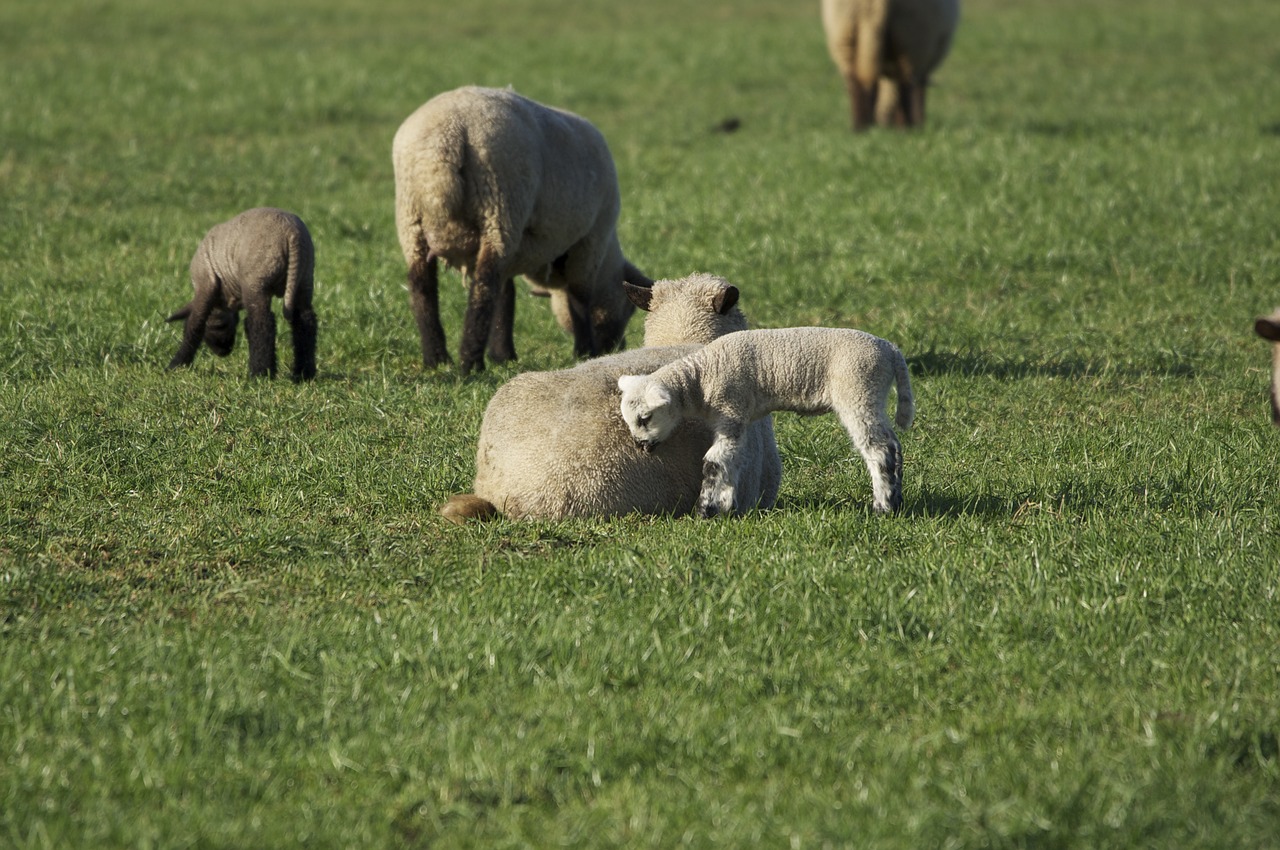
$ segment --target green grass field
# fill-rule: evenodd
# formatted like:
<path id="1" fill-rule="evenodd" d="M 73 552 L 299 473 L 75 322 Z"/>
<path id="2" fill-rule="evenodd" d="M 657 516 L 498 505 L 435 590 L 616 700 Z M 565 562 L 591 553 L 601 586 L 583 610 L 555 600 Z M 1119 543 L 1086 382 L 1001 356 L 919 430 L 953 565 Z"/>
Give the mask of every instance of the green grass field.
<path id="1" fill-rule="evenodd" d="M 925 132 L 850 134 L 844 90 L 824 49 L 816 0 L 611 3 L 517 0 L 444 1 L 51 0 L 0 5 L 0 847 L 526 847 L 1280 847 L 1280 434 L 1267 420 L 1268 353 L 1251 320 L 1280 304 L 1280 5 L 1273 0 L 966 0 L 955 49 L 936 77 Z M 503 86 L 587 116 L 610 140 L 623 188 L 623 248 L 655 278 L 711 270 L 736 282 L 755 326 L 852 325 L 898 342 L 910 360 L 920 413 L 905 443 L 906 511 L 887 520 L 871 514 L 868 477 L 833 417 L 777 419 L 785 475 L 777 509 L 734 520 L 655 518 L 449 526 L 434 511 L 448 495 L 470 489 L 479 419 L 494 389 L 519 371 L 570 366 L 571 346 L 541 299 L 517 303 L 517 362 L 468 379 L 422 371 L 394 229 L 390 141 L 401 120 L 434 93 L 468 83 Z M 209 226 L 258 204 L 286 207 L 306 219 L 316 240 L 320 375 L 313 384 L 246 380 L 247 350 L 166 374 L 180 331 L 163 319 L 190 296 L 187 263 Z M 451 274 L 442 307 L 455 358 L 466 293 Z"/>

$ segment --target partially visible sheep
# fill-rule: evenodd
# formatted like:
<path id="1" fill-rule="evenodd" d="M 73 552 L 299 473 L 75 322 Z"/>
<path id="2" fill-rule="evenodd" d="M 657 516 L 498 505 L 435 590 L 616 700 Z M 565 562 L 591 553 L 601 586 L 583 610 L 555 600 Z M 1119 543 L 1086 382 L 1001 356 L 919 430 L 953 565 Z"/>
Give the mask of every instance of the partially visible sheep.
<path id="1" fill-rule="evenodd" d="M 273 296 L 282 298 L 284 317 L 291 325 L 293 350 L 292 376 L 296 380 L 314 378 L 317 324 L 312 305 L 314 278 L 314 247 L 308 230 L 299 216 L 276 208 L 254 208 L 210 229 L 200 244 L 189 267 L 195 295 L 189 303 L 168 317 L 168 321 L 185 320 L 181 345 L 167 368 L 171 369 L 192 364 L 201 341 L 217 356 L 227 356 L 234 349 L 240 307 L 246 309 L 246 332 L 249 348 L 249 375 L 276 375 L 276 321 L 270 305 Z"/>
<path id="2" fill-rule="evenodd" d="M 452 496 L 440 512 L 454 522 L 502 513 L 520 519 L 559 519 L 571 516 L 611 516 L 635 512 L 645 514 L 684 514 L 693 509 L 701 487 L 701 459 L 712 442 L 711 430 L 695 421 L 673 434 L 662 453 L 645 453 L 636 447 L 619 415 L 618 377 L 624 374 L 652 372 L 724 334 L 747 327 L 737 303 L 739 291 L 722 278 L 698 273 L 682 280 L 659 280 L 650 288 L 627 286 L 628 294 L 646 314 L 644 348 L 591 360 L 568 370 L 522 373 L 498 389 L 486 409 L 478 441 L 474 493 Z M 744 462 L 738 496 L 739 510 L 774 505 L 782 468 L 768 416 L 746 431 L 743 442 Z"/>
<path id="3" fill-rule="evenodd" d="M 876 119 L 908 128 L 924 124 L 926 87 L 930 75 L 947 55 L 959 20 L 959 0 L 822 0 L 822 15 L 828 50 L 844 80 L 850 97 L 853 127 L 855 131 L 866 130 Z M 896 86 L 896 105 L 877 111 L 877 99 L 884 96 L 889 84 Z"/>
<path id="4" fill-rule="evenodd" d="M 411 306 L 419 329 L 424 367 L 432 368 L 449 360 L 438 308 L 438 260 L 460 269 L 472 279 L 460 350 L 462 373 L 484 369 L 485 348 L 493 362 L 513 360 L 514 276 L 524 275 L 537 287 L 552 290 L 559 320 L 573 331 L 575 355 L 594 356 L 620 347 L 633 308 L 623 293 L 623 280 L 643 286 L 653 283 L 624 259 L 615 231 L 621 204 L 614 163 L 604 138 L 592 124 L 575 114 L 539 104 L 508 90 L 466 87 L 435 96 L 406 119 L 395 135 L 393 144 L 398 238 L 407 263 Z"/>
<path id="5" fill-rule="evenodd" d="M 1259 317 L 1255 323 L 1255 329 L 1258 335 L 1274 343 L 1273 348 L 1273 357 L 1271 399 L 1272 421 L 1276 426 L 1280 427 L 1280 308 L 1269 317 Z"/>
<path id="6" fill-rule="evenodd" d="M 688 420 L 704 421 L 715 430 L 715 441 L 704 457 L 703 482 L 698 508 L 703 517 L 734 511 L 742 459 L 741 438 L 750 424 L 778 409 L 810 414 L 835 412 L 864 459 L 872 479 L 876 512 L 887 513 L 900 509 L 902 498 L 902 457 L 900 444 L 885 411 L 888 392 L 897 381 L 896 425 L 905 430 L 914 419 L 914 402 L 906 361 L 894 344 L 856 329 L 794 328 L 734 332 L 647 376 L 624 376 L 618 379 L 623 417 L 637 445 L 653 450 L 659 447 Z"/>

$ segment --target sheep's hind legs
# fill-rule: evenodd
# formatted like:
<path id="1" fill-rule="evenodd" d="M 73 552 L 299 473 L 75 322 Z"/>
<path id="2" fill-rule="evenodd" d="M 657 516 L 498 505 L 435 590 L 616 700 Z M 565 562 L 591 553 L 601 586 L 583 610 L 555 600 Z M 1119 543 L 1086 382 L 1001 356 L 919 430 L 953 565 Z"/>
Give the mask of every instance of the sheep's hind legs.
<path id="1" fill-rule="evenodd" d="M 504 363 L 516 359 L 513 336 L 515 301 L 515 285 L 513 279 L 507 279 L 502 285 L 497 297 L 488 339 L 488 356 L 495 363 Z"/>
<path id="2" fill-rule="evenodd" d="M 316 352 L 317 320 L 313 310 L 309 307 L 295 311 L 287 317 L 291 326 L 293 354 L 292 379 L 296 381 L 314 379 L 316 372 Z"/>
<path id="3" fill-rule="evenodd" d="M 854 446 L 862 456 L 869 472 L 873 490 L 873 508 L 877 514 L 890 514 L 900 510 L 903 500 L 902 492 L 903 460 L 900 443 L 892 429 L 884 422 L 863 422 L 841 416 L 841 420 Z"/>
<path id="4" fill-rule="evenodd" d="M 276 373 L 276 323 L 269 296 L 258 298 L 246 302 L 245 330 L 249 351 L 249 376 L 254 377 L 265 375 L 274 378 Z"/>
<path id="5" fill-rule="evenodd" d="M 424 368 L 432 369 L 450 361 L 439 313 L 438 296 L 438 259 L 427 252 L 424 244 L 421 258 L 411 264 L 408 274 L 408 284 L 411 308 L 420 334 L 422 359 Z"/>

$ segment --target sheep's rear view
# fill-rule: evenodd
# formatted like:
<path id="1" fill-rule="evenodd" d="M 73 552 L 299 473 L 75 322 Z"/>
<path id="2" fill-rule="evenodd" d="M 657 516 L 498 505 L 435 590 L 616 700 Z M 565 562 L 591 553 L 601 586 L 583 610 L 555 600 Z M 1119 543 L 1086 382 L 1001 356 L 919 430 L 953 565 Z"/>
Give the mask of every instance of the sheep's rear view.
<path id="1" fill-rule="evenodd" d="M 398 238 L 407 263 L 411 305 L 420 334 L 424 367 L 432 368 L 449 360 L 438 304 L 438 261 L 462 270 L 471 280 L 460 350 L 462 372 L 483 369 L 486 348 L 494 363 L 513 359 L 514 276 L 523 275 L 540 288 L 553 291 L 561 321 L 571 327 L 577 356 L 594 356 L 620 347 L 633 307 L 623 293 L 623 280 L 642 285 L 653 283 L 624 259 L 616 234 L 620 203 L 615 166 L 602 133 L 578 115 L 539 104 L 508 90 L 466 87 L 437 95 L 412 114 L 400 127 L 393 141 Z"/>
<path id="2" fill-rule="evenodd" d="M 897 102 L 879 112 L 881 122 L 916 128 L 924 123 L 926 90 L 930 76 L 948 54 L 959 19 L 959 0 L 822 0 L 822 15 L 828 50 L 846 84 L 851 104 L 853 130 L 860 131 L 870 127 L 878 118 L 877 100 L 887 96 Z"/>

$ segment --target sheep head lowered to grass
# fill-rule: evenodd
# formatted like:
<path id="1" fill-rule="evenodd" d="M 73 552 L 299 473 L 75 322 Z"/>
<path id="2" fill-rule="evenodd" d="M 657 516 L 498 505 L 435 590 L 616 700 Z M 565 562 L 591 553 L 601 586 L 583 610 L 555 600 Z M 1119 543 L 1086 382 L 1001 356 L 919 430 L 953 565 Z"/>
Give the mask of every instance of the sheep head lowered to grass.
<path id="1" fill-rule="evenodd" d="M 1269 317 L 1259 317 L 1255 322 L 1255 330 L 1257 334 L 1273 343 L 1273 360 L 1272 373 L 1271 400 L 1272 422 L 1280 428 L 1280 308 Z"/>
<path id="2" fill-rule="evenodd" d="M 240 308 L 246 311 L 246 334 L 249 346 L 249 374 L 274 376 L 276 372 L 276 325 L 270 302 L 273 296 L 282 298 L 284 316 L 291 326 L 294 358 L 291 370 L 294 380 L 309 380 L 315 376 L 316 319 L 312 306 L 314 263 L 314 247 L 304 222 L 292 213 L 272 208 L 255 208 L 209 229 L 192 259 L 190 271 L 194 292 L 192 300 L 168 317 L 168 321 L 184 321 L 183 339 L 168 368 L 172 369 L 191 364 L 202 341 L 216 356 L 227 356 L 234 349 Z"/>
<path id="3" fill-rule="evenodd" d="M 471 279 L 460 352 L 462 373 L 483 369 L 486 347 L 491 360 L 501 363 L 516 357 L 512 335 L 515 275 L 525 275 L 537 288 L 551 292 L 560 322 L 571 325 L 576 356 L 594 356 L 620 348 L 633 307 L 624 294 L 622 282 L 644 285 L 653 283 L 624 258 L 615 230 L 621 205 L 614 163 L 602 133 L 578 115 L 539 104 L 508 90 L 466 87 L 437 95 L 404 120 L 393 141 L 398 239 L 407 263 L 411 306 L 419 329 L 424 367 L 432 368 L 449 360 L 438 308 L 438 260 L 460 269 Z"/>

